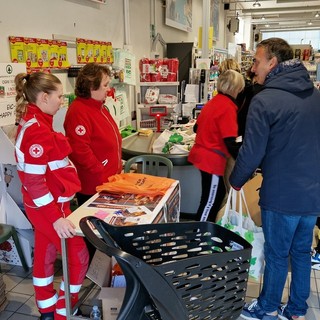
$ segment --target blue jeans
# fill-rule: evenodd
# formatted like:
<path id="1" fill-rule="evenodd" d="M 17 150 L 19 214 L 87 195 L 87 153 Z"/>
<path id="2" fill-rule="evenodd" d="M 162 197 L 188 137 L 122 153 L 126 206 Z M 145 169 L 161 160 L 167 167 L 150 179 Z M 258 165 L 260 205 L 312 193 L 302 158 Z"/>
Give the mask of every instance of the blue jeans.
<path id="1" fill-rule="evenodd" d="M 265 210 L 261 209 L 262 217 L 262 226 L 265 238 L 265 243 L 264 247 L 265 253 L 265 267 L 262 290 L 258 299 L 260 306 L 267 312 L 273 312 L 279 307 L 288 272 L 289 260 L 290 258 L 292 278 L 291 276 L 290 293 L 287 309 L 292 315 L 305 315 L 307 311 L 308 306 L 306 302 L 310 293 L 311 258 L 310 254 L 312 243 L 313 231 L 316 221 L 317 216 L 306 216 L 286 215 L 278 212 Z"/>

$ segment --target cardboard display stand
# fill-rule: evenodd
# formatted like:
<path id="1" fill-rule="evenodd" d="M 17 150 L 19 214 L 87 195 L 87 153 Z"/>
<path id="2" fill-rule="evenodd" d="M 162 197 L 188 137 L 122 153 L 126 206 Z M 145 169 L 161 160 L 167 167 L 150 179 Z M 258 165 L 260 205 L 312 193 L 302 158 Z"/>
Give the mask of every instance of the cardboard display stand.
<path id="1" fill-rule="evenodd" d="M 15 106 L 15 90 L 14 79 L 17 74 L 22 72 L 26 72 L 26 68 L 25 63 L 0 63 L 0 77 L 2 85 L 1 89 L 0 98 L 0 152 L 0 223 L 12 225 L 16 228 L 22 249 L 28 266 L 31 267 L 33 263 L 33 255 L 32 251 L 33 245 L 33 233 L 32 226 L 23 212 L 23 207 L 21 191 L 21 184 L 17 174 L 16 163 L 14 155 L 14 146 L 15 114 L 14 110 Z M 0 252 L 0 262 L 15 265 L 22 265 L 13 241 L 10 239 L 3 243 Z"/>

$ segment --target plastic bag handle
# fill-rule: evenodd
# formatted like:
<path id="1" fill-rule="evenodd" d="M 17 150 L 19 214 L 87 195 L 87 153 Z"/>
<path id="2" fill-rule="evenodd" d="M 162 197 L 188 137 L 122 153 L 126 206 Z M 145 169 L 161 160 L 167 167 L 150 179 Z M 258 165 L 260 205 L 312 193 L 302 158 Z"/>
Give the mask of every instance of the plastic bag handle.
<path id="1" fill-rule="evenodd" d="M 230 209 L 233 209 L 234 211 L 239 213 L 240 219 L 240 226 L 242 230 L 243 224 L 243 208 L 242 203 L 243 201 L 248 217 L 249 220 L 253 222 L 252 218 L 249 211 L 247 203 L 245 198 L 244 191 L 242 188 L 238 191 L 234 189 L 231 186 L 228 196 L 226 204 L 224 213 L 221 220 L 223 226 L 224 225 L 229 221 L 229 215 Z M 237 201 L 241 201 L 239 203 L 239 209 L 240 210 L 236 211 L 236 207 Z"/>

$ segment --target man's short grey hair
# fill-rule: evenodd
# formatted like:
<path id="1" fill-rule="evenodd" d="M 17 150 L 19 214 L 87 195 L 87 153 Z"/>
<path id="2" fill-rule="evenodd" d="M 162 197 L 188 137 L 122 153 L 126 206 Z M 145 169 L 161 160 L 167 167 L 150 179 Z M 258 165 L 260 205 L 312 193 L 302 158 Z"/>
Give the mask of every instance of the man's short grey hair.
<path id="1" fill-rule="evenodd" d="M 262 41 L 256 46 L 256 49 L 263 47 L 265 50 L 267 54 L 268 59 L 275 57 L 277 58 L 278 63 L 289 60 L 293 59 L 294 54 L 293 53 L 292 47 L 283 39 L 279 38 L 270 38 Z"/>

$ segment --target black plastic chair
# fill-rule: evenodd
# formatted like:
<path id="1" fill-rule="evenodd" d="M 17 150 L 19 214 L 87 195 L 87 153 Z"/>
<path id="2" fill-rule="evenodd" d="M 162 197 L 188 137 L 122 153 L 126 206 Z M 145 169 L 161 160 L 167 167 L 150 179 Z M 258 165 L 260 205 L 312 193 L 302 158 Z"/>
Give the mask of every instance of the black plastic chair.
<path id="1" fill-rule="evenodd" d="M 148 174 L 156 176 L 160 176 L 160 166 L 166 166 L 166 174 L 163 173 L 163 175 L 169 178 L 171 178 L 173 169 L 173 165 L 171 160 L 170 159 L 163 156 L 157 155 L 145 154 L 147 155 L 139 155 L 129 159 L 125 164 L 124 171 L 126 173 L 130 172 L 130 169 L 131 165 L 137 163 L 139 166 L 141 163 L 141 173 Z"/>
<path id="2" fill-rule="evenodd" d="M 123 227 L 112 226 L 93 216 L 80 219 L 80 227 L 84 234 L 95 247 L 109 256 L 114 256 L 121 268 L 126 278 L 126 291 L 124 300 L 117 320 L 140 320 L 145 319 L 182 320 L 237 319 L 241 313 L 246 293 L 249 264 L 252 246 L 242 238 L 221 226 L 208 222 L 196 222 L 157 224 L 140 225 Z"/>

